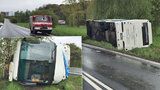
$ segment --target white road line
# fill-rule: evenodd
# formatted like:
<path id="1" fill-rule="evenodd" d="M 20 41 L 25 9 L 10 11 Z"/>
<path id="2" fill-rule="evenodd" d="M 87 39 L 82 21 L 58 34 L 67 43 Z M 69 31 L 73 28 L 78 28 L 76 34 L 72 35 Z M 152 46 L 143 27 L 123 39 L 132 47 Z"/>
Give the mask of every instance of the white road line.
<path id="1" fill-rule="evenodd" d="M 95 87 L 95 90 L 102 90 L 102 88 L 101 88 L 93 82 L 88 78 L 87 77 L 83 75 L 84 80 L 88 82 L 94 89 Z"/>
<path id="2" fill-rule="evenodd" d="M 84 74 L 97 83 L 102 86 L 106 89 L 109 90 L 113 90 L 113 89 L 103 83 L 97 79 L 90 75 L 84 71 L 83 70 L 83 74 Z"/>

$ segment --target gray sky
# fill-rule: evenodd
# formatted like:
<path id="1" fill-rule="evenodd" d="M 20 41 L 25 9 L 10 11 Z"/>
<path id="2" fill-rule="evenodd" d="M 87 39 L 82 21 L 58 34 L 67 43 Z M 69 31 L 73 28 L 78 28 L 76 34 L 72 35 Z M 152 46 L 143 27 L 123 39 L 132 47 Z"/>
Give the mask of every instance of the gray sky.
<path id="1" fill-rule="evenodd" d="M 82 49 L 82 37 L 80 36 L 53 36 L 51 37 L 57 45 L 60 44 L 69 44 L 73 43 L 77 46 Z"/>
<path id="2" fill-rule="evenodd" d="M 47 4 L 59 4 L 63 3 L 64 0 L 0 0 L 0 11 L 18 11 L 16 10 L 25 11 L 26 9 L 30 10 L 34 10 L 34 9 Z"/>

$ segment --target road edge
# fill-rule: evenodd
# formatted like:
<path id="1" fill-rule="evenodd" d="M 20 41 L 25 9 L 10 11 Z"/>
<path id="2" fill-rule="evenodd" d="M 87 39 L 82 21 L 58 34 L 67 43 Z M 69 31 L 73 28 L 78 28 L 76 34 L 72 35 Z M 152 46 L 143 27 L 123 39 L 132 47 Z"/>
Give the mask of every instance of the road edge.
<path id="1" fill-rule="evenodd" d="M 133 56 L 119 52 L 107 49 L 96 46 L 83 43 L 82 46 L 94 49 L 97 49 L 103 51 L 112 53 L 117 54 L 121 56 L 127 57 L 133 59 L 134 59 L 141 62 L 145 64 L 149 64 L 151 66 L 158 68 L 160 68 L 160 63 L 152 61 L 145 59 L 139 57 Z M 83 48 L 82 49 L 83 51 Z"/>
<path id="2" fill-rule="evenodd" d="M 24 30 L 29 30 L 30 31 L 30 29 L 29 28 L 23 27 L 16 24 L 13 25 L 16 25 L 17 27 L 24 29 Z M 13 23 L 12 23 L 13 24 Z"/>

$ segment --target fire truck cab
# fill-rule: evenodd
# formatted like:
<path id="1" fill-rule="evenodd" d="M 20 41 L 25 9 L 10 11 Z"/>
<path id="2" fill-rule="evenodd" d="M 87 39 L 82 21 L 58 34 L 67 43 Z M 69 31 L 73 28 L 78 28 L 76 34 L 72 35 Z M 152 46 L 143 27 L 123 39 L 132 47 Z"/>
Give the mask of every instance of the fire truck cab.
<path id="1" fill-rule="evenodd" d="M 45 15 L 32 15 L 34 16 L 30 16 L 30 24 L 29 22 L 30 29 L 32 34 L 37 34 L 37 32 L 47 33 L 50 34 L 52 30 L 52 20 L 51 16 Z"/>

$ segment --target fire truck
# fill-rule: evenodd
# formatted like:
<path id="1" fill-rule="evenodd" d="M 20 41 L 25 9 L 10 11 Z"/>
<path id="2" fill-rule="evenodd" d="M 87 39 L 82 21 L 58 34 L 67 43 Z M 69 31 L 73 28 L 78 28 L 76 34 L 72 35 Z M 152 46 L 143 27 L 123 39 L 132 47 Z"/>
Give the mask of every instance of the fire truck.
<path id="1" fill-rule="evenodd" d="M 17 81 L 21 83 L 22 84 L 26 85 L 51 84 L 56 84 L 63 80 L 67 79 L 67 78 L 69 75 L 70 57 L 70 49 L 69 45 L 63 44 L 57 44 L 52 41 L 48 39 L 43 40 L 39 41 L 31 41 L 27 39 L 23 39 L 23 40 L 18 41 L 16 50 L 14 56 L 13 61 L 10 62 L 9 75 L 9 81 Z"/>
<path id="2" fill-rule="evenodd" d="M 50 34 L 52 30 L 52 20 L 51 16 L 45 15 L 32 15 L 34 16 L 30 16 L 30 20 L 29 27 L 30 25 L 31 34 L 37 34 L 37 32 L 40 32 Z"/>

